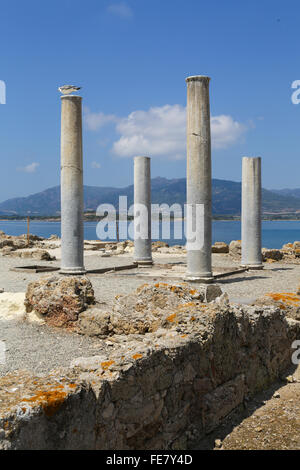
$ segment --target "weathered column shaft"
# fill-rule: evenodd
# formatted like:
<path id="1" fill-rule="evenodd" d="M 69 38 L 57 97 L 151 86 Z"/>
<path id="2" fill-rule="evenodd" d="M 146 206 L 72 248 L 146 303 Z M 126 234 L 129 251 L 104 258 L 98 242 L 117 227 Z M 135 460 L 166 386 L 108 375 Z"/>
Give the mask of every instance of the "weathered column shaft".
<path id="1" fill-rule="evenodd" d="M 68 274 L 81 274 L 85 273 L 83 256 L 84 248 L 83 225 L 83 187 L 82 144 L 82 100 L 81 96 L 70 95 L 61 97 L 62 102 L 61 117 L 61 273 Z"/>
<path id="2" fill-rule="evenodd" d="M 150 158 L 148 157 L 138 156 L 134 158 L 134 260 L 140 264 L 152 264 L 152 254 L 151 231 L 151 181 Z"/>
<path id="3" fill-rule="evenodd" d="M 249 266 L 249 268 L 258 269 L 262 268 L 261 241 L 261 157 L 244 157 L 242 161 L 242 263 L 243 266 Z"/>
<path id="4" fill-rule="evenodd" d="M 211 199 L 212 195 L 211 180 L 211 145 L 210 122 L 209 85 L 210 77 L 200 76 L 193 76 L 186 79 L 187 85 L 187 215 L 187 271 L 186 276 L 187 280 L 209 282 L 212 280 L 211 252 L 212 238 L 212 204 Z M 191 231 L 196 235 L 191 238 Z"/>

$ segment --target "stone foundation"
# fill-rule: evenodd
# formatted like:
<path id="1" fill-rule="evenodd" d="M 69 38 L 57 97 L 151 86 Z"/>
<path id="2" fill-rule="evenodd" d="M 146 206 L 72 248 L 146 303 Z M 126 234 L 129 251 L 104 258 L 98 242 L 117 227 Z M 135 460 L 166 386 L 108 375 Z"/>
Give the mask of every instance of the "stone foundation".
<path id="1" fill-rule="evenodd" d="M 225 416 L 255 393 L 265 388 L 291 366 L 292 344 L 295 339 L 300 338 L 300 322 L 286 317 L 281 308 L 229 305 L 223 296 L 210 304 L 187 311 L 180 321 L 175 320 L 171 328 L 160 328 L 154 332 L 142 334 L 115 335 L 103 340 L 112 348 L 108 356 L 101 355 L 101 346 L 96 357 L 74 359 L 69 369 L 54 371 L 45 377 L 34 377 L 24 371 L 0 378 L 0 449 L 181 449 L 191 448 L 202 437 L 218 427 Z"/>

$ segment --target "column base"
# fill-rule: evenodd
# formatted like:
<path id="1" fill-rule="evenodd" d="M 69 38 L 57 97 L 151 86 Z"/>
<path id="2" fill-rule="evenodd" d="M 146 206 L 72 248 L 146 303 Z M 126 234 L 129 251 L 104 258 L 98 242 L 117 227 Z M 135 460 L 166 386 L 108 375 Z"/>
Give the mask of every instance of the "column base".
<path id="1" fill-rule="evenodd" d="M 148 260 L 142 260 L 134 259 L 134 262 L 138 264 L 140 266 L 152 266 L 154 264 L 152 259 Z"/>
<path id="2" fill-rule="evenodd" d="M 264 268 L 263 264 L 260 264 L 256 265 L 240 265 L 242 269 L 243 268 L 247 268 L 249 270 L 260 270 L 264 269 Z"/>
<path id="3" fill-rule="evenodd" d="M 84 267 L 76 268 L 77 267 L 73 268 L 61 268 L 59 272 L 60 274 L 67 275 L 85 275 L 87 271 L 86 271 Z"/>
<path id="4" fill-rule="evenodd" d="M 208 284 L 213 283 L 215 279 L 213 276 L 206 276 L 206 277 L 199 275 L 200 276 L 186 273 L 185 277 L 184 275 L 184 280 L 190 282 L 194 282 Z"/>

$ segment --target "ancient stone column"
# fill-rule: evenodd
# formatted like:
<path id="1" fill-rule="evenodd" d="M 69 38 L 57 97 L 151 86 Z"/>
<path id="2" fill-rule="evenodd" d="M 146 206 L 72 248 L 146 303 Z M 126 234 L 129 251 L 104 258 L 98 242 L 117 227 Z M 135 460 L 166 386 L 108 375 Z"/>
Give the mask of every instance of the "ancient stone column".
<path id="1" fill-rule="evenodd" d="M 150 157 L 138 156 L 134 158 L 134 260 L 142 265 L 153 265 L 152 256 L 151 229 L 151 182 Z"/>
<path id="2" fill-rule="evenodd" d="M 207 282 L 212 282 L 213 278 L 212 274 L 211 257 L 212 233 L 212 212 L 211 163 L 210 107 L 209 100 L 209 82 L 210 78 L 205 76 L 191 76 L 186 79 L 187 85 L 187 196 L 186 219 L 187 227 L 186 231 L 187 241 L 187 272 L 185 278 L 190 281 Z"/>
<path id="3" fill-rule="evenodd" d="M 244 157 L 242 160 L 242 259 L 241 264 L 250 268 L 251 269 L 263 269 L 261 250 L 261 157 Z"/>
<path id="4" fill-rule="evenodd" d="M 82 152 L 82 97 L 73 95 L 66 95 L 61 97 L 62 108 L 61 111 L 61 270 L 60 272 L 64 274 L 80 275 L 85 273 L 83 256 L 84 250 L 83 225 L 83 183 Z"/>

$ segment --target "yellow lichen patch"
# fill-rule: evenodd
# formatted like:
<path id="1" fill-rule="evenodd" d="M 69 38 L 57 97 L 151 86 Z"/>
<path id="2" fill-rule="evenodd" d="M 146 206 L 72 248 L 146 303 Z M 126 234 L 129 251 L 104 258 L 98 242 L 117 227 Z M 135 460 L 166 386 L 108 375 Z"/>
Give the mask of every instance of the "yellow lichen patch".
<path id="1" fill-rule="evenodd" d="M 291 306 L 295 306 L 300 303 L 300 297 L 292 293 L 267 293 L 266 295 L 270 297 L 274 300 L 279 302 L 284 303 Z"/>
<path id="2" fill-rule="evenodd" d="M 174 322 L 176 317 L 176 313 L 175 313 L 173 314 L 171 314 L 168 318 L 167 316 L 166 320 L 172 323 Z"/>
<path id="3" fill-rule="evenodd" d="M 21 401 L 40 405 L 43 409 L 46 416 L 51 417 L 56 413 L 64 402 L 67 396 L 67 393 L 60 390 L 54 389 L 55 390 L 37 392 L 37 394 L 30 398 L 26 398 Z"/>
<path id="4" fill-rule="evenodd" d="M 107 370 L 109 367 L 115 363 L 116 362 L 112 360 L 110 361 L 106 361 L 101 363 L 101 366 L 103 370 Z"/>
<path id="5" fill-rule="evenodd" d="M 197 292 L 197 290 L 192 290 L 194 289 L 190 290 L 190 294 L 193 295 L 195 295 Z"/>
<path id="6" fill-rule="evenodd" d="M 139 359 L 143 357 L 142 354 L 137 354 L 139 353 L 135 354 L 131 357 L 135 360 Z"/>
<path id="7" fill-rule="evenodd" d="M 195 305 L 196 304 L 192 302 L 189 302 L 182 304 L 178 306 L 178 309 L 182 309 L 190 307 L 194 307 Z"/>
<path id="8" fill-rule="evenodd" d="M 180 338 L 184 338 L 188 335 L 185 334 L 180 336 L 182 337 Z"/>

